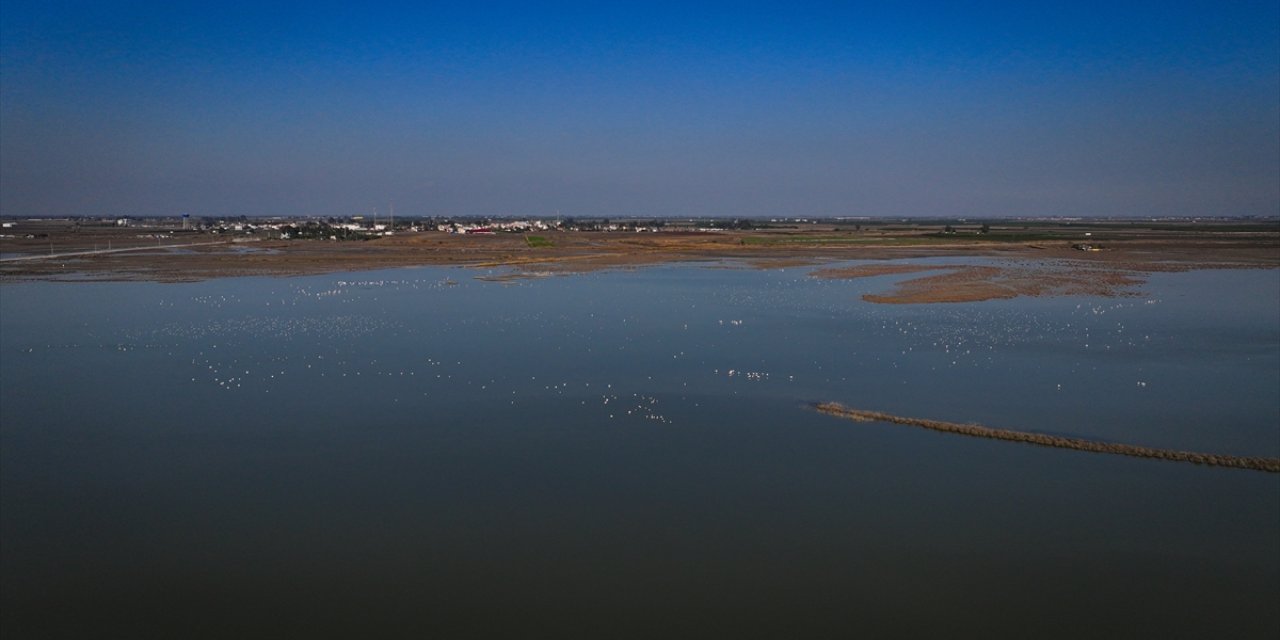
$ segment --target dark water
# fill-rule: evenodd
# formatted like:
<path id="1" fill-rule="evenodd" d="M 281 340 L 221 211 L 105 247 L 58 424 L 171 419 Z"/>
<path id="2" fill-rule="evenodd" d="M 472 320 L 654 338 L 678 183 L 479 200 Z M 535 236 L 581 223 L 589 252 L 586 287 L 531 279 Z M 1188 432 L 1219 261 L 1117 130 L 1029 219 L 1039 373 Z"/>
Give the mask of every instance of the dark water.
<path id="1" fill-rule="evenodd" d="M 1016 637 L 1277 636 L 1280 626 L 1280 478 L 1271 474 L 1046 449 L 831 418 L 804 408 L 825 400 L 900 414 L 1173 448 L 1247 455 L 1280 456 L 1280 271 L 1211 271 L 1155 276 L 1135 298 L 1026 299 L 957 305 L 880 306 L 858 299 L 894 280 L 823 281 L 796 269 L 764 271 L 674 266 L 503 284 L 475 281 L 471 270 L 419 269 L 287 279 L 232 279 L 193 284 L 101 283 L 7 285 L 0 289 L 0 556 L 4 637 L 373 636 L 846 636 L 851 634 Z"/>

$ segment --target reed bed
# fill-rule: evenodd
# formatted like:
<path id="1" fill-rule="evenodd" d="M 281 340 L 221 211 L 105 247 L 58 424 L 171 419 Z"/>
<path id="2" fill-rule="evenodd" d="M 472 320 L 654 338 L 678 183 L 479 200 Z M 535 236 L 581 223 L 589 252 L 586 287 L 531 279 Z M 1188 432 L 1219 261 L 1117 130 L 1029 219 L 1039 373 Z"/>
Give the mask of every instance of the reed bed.
<path id="1" fill-rule="evenodd" d="M 1234 456 L 1154 448 L 1128 444 L 1104 442 L 995 428 L 974 424 L 965 424 L 898 416 L 881 412 L 853 409 L 835 402 L 816 404 L 817 411 L 830 415 L 862 422 L 882 422 L 920 427 L 941 432 L 1089 452 L 1113 454 L 1172 461 L 1280 473 L 1280 458 Z"/>

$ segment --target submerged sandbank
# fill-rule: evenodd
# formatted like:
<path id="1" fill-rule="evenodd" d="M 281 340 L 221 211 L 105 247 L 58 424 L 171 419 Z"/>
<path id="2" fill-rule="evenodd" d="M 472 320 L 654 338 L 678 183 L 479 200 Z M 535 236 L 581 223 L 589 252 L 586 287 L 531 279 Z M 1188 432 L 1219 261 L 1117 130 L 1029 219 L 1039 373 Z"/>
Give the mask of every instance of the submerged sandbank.
<path id="1" fill-rule="evenodd" d="M 1102 442 L 1004 429 L 998 429 L 975 424 L 963 424 L 900 416 L 879 412 L 853 409 L 834 402 L 818 403 L 815 408 L 822 413 L 862 422 L 883 422 L 913 426 L 949 433 L 1098 453 L 1105 453 L 1207 465 L 1280 473 L 1280 458 L 1248 457 L 1161 449 L 1121 443 Z"/>

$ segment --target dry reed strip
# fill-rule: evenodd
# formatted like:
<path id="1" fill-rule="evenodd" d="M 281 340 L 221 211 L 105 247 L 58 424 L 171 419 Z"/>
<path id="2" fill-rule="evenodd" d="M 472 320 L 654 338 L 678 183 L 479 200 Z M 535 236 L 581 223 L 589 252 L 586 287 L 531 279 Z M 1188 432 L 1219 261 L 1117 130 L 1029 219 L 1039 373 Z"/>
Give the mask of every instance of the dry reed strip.
<path id="1" fill-rule="evenodd" d="M 1275 473 L 1280 472 L 1280 458 L 1250 457 L 1192 452 L 1153 448 L 1120 443 L 1111 443 L 994 428 L 973 424 L 962 424 L 900 416 L 879 412 L 853 409 L 834 402 L 816 404 L 817 411 L 830 415 L 862 422 L 882 422 L 914 426 L 949 433 L 1098 453 L 1105 453 L 1253 470 Z"/>

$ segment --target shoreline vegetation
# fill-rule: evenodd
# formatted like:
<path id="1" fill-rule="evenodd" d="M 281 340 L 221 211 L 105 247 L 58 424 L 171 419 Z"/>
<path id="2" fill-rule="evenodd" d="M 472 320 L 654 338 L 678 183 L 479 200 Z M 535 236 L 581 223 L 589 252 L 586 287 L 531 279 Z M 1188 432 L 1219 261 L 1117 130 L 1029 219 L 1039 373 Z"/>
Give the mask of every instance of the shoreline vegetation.
<path id="1" fill-rule="evenodd" d="M 1090 440 L 995 428 L 974 424 L 964 424 L 909 417 L 903 417 L 881 412 L 854 409 L 835 402 L 825 402 L 814 405 L 815 409 L 821 413 L 858 422 L 880 422 L 919 427 L 939 432 L 1089 452 L 1102 453 L 1214 466 L 1253 470 L 1280 474 L 1280 458 L 1252 457 L 1182 451 L 1147 447 L 1121 443 L 1101 442 Z"/>
<path id="2" fill-rule="evenodd" d="M 461 266 L 475 270 L 480 280 L 496 282 L 686 262 L 764 269 L 804 267 L 816 278 L 847 279 L 895 275 L 905 276 L 862 299 L 879 304 L 946 303 L 1061 295 L 1130 296 L 1152 273 L 1201 269 L 1280 268 L 1280 223 L 1264 221 L 1246 225 L 1217 222 L 994 222 L 971 229 L 933 222 L 889 222 L 833 223 L 767 228 L 682 228 L 671 222 L 647 231 L 601 231 L 599 225 L 542 228 L 536 232 L 450 232 L 400 225 L 385 235 L 362 234 L 359 240 L 345 240 L 339 235 L 312 238 L 277 229 L 185 229 L 157 222 L 133 222 L 123 227 L 54 220 L 9 221 L 0 239 L 0 283 L 30 280 L 187 282 L 227 277 L 260 276 L 282 277 L 418 266 Z M 961 259 L 987 258 L 986 265 L 965 264 Z M 923 258 L 958 259 L 955 263 L 918 261 Z"/>

